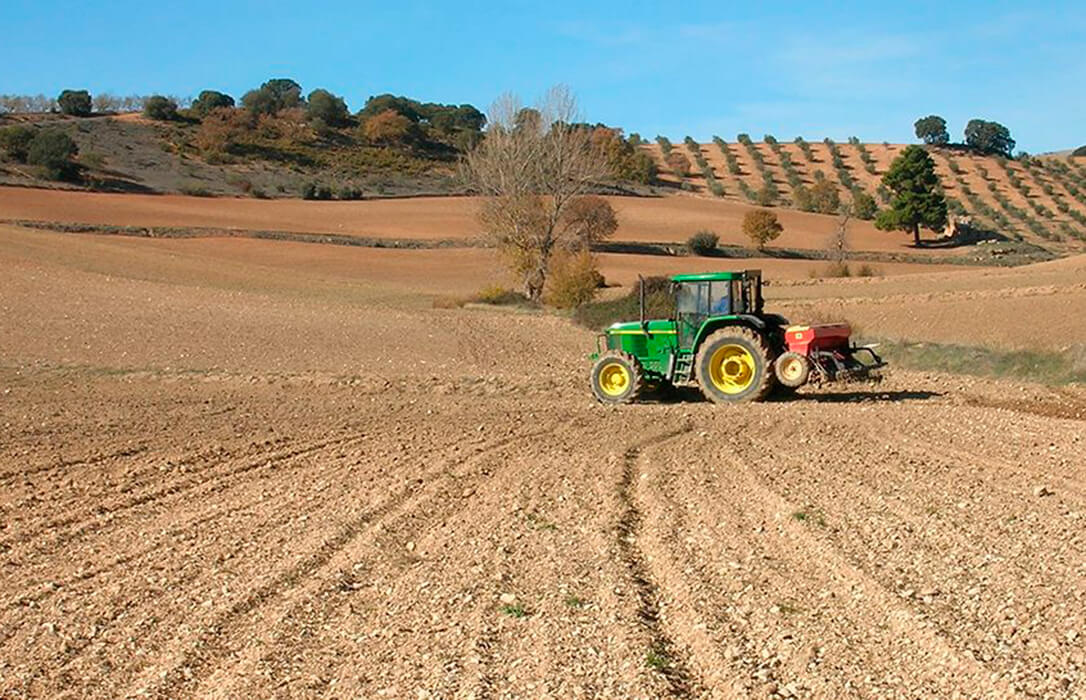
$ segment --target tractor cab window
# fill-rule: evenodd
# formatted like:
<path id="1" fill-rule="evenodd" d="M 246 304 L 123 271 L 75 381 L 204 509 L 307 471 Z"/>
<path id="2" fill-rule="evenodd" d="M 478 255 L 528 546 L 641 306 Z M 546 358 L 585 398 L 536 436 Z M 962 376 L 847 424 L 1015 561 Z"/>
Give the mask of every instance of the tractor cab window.
<path id="1" fill-rule="evenodd" d="M 676 317 L 680 342 L 683 347 L 690 347 L 698 331 L 710 312 L 710 284 L 706 282 L 685 282 L 678 285 L 676 304 Z"/>
<path id="2" fill-rule="evenodd" d="M 712 316 L 727 315 L 732 313 L 732 298 L 734 298 L 734 290 L 731 289 L 731 283 L 724 281 L 722 282 L 713 282 L 711 288 L 710 307 L 709 311 Z"/>

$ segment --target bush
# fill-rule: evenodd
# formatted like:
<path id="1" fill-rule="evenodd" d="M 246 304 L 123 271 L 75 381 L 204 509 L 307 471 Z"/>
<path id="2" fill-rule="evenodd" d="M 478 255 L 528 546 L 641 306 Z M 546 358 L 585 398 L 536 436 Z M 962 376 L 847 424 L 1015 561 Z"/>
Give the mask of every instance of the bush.
<path id="1" fill-rule="evenodd" d="M 617 321 L 627 321 L 638 317 L 639 312 L 641 288 L 644 288 L 646 318 L 661 318 L 672 317 L 675 311 L 675 299 L 670 280 L 665 277 L 647 277 L 633 286 L 628 294 L 621 298 L 588 303 L 576 309 L 573 316 L 575 322 L 590 329 L 599 330 Z"/>
<path id="2" fill-rule="evenodd" d="M 365 140 L 376 145 L 388 146 L 405 145 L 414 141 L 417 136 L 417 125 L 405 116 L 390 109 L 382 112 L 366 120 L 362 127 L 362 135 Z"/>
<path id="3" fill-rule="evenodd" d="M 852 205 L 854 215 L 863 220 L 873 220 L 877 213 L 878 208 L 875 199 L 864 191 L 857 188 L 852 191 Z"/>
<path id="4" fill-rule="evenodd" d="M 667 158 L 667 164 L 677 177 L 684 179 L 689 176 L 691 168 L 690 160 L 683 154 L 677 151 L 673 151 Z"/>
<path id="5" fill-rule="evenodd" d="M 840 209 L 840 197 L 836 186 L 830 181 L 824 177 L 820 178 L 816 177 L 816 181 L 810 191 L 813 210 L 825 214 L 832 214 L 837 213 Z"/>
<path id="6" fill-rule="evenodd" d="M 670 153 L 672 149 L 672 145 L 670 141 L 665 136 L 658 135 L 656 138 L 657 143 L 661 149 L 661 151 L 665 157 Z"/>
<path id="7" fill-rule="evenodd" d="M 499 285 L 492 285 L 481 290 L 467 299 L 467 302 L 496 305 L 513 305 L 527 303 L 529 302 L 528 298 L 523 294 Z"/>
<path id="8" fill-rule="evenodd" d="M 34 139 L 37 132 L 34 128 L 22 125 L 14 125 L 0 129 L 0 152 L 12 160 L 22 163 L 26 162 L 30 146 Z"/>
<path id="9" fill-rule="evenodd" d="M 579 307 L 593 300 L 597 290 L 603 283 L 602 277 L 598 271 L 595 257 L 586 249 L 575 252 L 564 252 L 554 256 L 551 261 L 547 282 L 548 290 L 546 297 L 548 303 L 556 308 L 567 309 Z"/>
<path id="10" fill-rule="evenodd" d="M 767 243 L 778 238 L 783 231 L 783 227 L 775 213 L 763 209 L 750 211 L 745 214 L 742 223 L 742 231 L 755 245 L 760 250 L 764 249 Z"/>
<path id="11" fill-rule="evenodd" d="M 27 163 L 40 166 L 44 168 L 48 177 L 55 179 L 67 179 L 75 176 L 78 171 L 77 165 L 72 161 L 78 152 L 78 148 L 74 141 L 65 133 L 57 129 L 45 129 L 36 134 L 28 149 L 27 158 Z"/>
<path id="12" fill-rule="evenodd" d="M 310 121 L 319 119 L 331 127 L 344 126 L 348 121 L 348 110 L 344 99 L 322 89 L 317 89 L 308 94 L 307 117 Z"/>
<path id="13" fill-rule="evenodd" d="M 235 106 L 235 100 L 230 95 L 212 90 L 203 90 L 199 94 L 195 101 L 191 104 L 191 112 L 201 118 L 205 117 L 215 109 L 224 108 L 231 108 Z"/>
<path id="14" fill-rule="evenodd" d="M 178 105 L 173 100 L 161 95 L 153 95 L 145 101 L 143 113 L 146 117 L 153 120 L 162 121 L 171 121 L 177 119 L 177 113 Z"/>
<path id="15" fill-rule="evenodd" d="M 703 230 L 697 232 L 687 240 L 686 245 L 690 253 L 700 256 L 708 256 L 716 252 L 719 241 L 719 236 L 711 231 Z"/>
<path id="16" fill-rule="evenodd" d="M 57 98 L 57 103 L 62 113 L 68 115 L 81 117 L 88 116 L 92 113 L 92 98 L 88 91 L 84 90 L 63 90 Z"/>
<path id="17" fill-rule="evenodd" d="M 339 200 L 357 200 L 362 199 L 363 193 L 361 189 L 355 186 L 348 185 L 341 188 L 339 194 Z"/>

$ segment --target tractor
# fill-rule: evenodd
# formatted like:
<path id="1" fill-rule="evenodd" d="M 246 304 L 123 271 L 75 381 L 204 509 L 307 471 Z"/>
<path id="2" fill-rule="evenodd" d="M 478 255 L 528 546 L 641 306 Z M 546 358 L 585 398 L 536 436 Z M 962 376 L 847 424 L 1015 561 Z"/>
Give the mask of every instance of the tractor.
<path id="1" fill-rule="evenodd" d="M 599 336 L 591 374 L 591 388 L 596 398 L 605 403 L 633 402 L 648 389 L 696 384 L 707 398 L 718 403 L 762 401 L 774 393 L 789 393 L 808 383 L 878 378 L 876 371 L 886 365 L 871 345 L 855 346 L 850 341 L 851 330 L 848 324 L 792 325 L 782 316 L 763 312 L 762 276 L 760 270 L 675 275 L 670 280 L 675 302 L 672 315 L 668 319 L 645 320 L 645 281 L 640 284 L 640 320 L 612 324 Z"/>

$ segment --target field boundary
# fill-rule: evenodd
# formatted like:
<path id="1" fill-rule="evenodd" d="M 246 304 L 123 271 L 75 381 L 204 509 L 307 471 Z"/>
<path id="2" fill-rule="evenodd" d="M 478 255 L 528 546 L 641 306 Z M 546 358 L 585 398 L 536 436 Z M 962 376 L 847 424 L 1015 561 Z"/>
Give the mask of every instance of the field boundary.
<path id="1" fill-rule="evenodd" d="M 976 267 L 1011 267 L 1056 259 L 1062 256 L 1040 249 L 1006 250 L 993 246 L 971 249 L 969 255 L 931 256 L 918 254 L 865 251 L 847 251 L 843 254 L 836 251 L 800 248 L 767 248 L 763 250 L 730 244 L 719 245 L 712 255 L 704 256 L 691 255 L 684 244 L 673 242 L 640 242 L 619 240 L 598 243 L 592 246 L 594 253 L 633 254 L 672 257 L 702 257 L 710 259 L 745 259 L 768 258 L 791 260 L 828 261 L 842 259 L 851 261 L 889 263 L 908 263 Z M 61 233 L 125 236 L 130 237 L 187 239 L 220 237 L 286 241 L 357 247 L 418 250 L 452 248 L 493 248 L 482 238 L 461 238 L 405 239 L 346 234 L 315 233 L 233 228 L 109 225 L 14 219 L 0 219 L 0 224 Z"/>

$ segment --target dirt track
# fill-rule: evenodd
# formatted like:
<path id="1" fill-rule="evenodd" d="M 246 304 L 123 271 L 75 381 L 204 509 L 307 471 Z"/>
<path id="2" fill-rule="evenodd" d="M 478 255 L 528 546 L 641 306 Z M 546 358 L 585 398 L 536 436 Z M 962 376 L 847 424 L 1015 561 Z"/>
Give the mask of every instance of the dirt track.
<path id="1" fill-rule="evenodd" d="M 880 386 L 807 394 L 794 401 L 725 408 L 695 402 L 604 408 L 590 401 L 583 379 L 592 336 L 559 318 L 396 305 L 387 289 L 300 267 L 292 276 L 237 262 L 200 273 L 193 258 L 135 254 L 124 276 L 80 258 L 14 244 L 1 248 L 0 464 L 0 696 L 5 697 L 551 697 L 1080 697 L 1086 693 L 1086 539 L 1086 392 L 897 372 Z"/>

